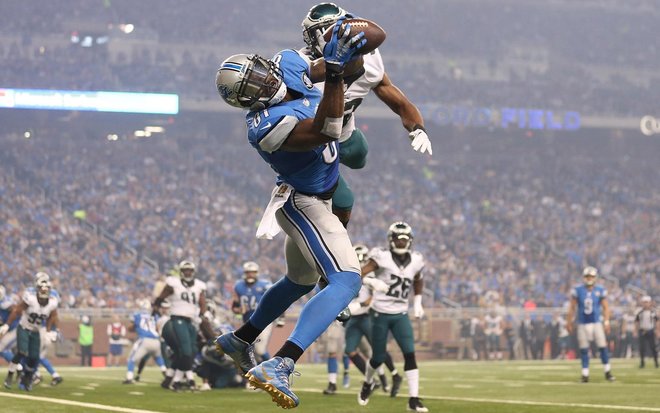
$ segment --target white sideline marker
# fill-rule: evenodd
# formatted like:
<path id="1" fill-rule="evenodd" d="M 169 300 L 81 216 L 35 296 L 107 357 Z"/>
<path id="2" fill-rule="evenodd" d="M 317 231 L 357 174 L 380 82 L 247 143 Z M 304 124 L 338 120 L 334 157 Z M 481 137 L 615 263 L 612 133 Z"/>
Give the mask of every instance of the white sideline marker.
<path id="1" fill-rule="evenodd" d="M 82 407 L 93 409 L 117 412 L 126 413 L 162 413 L 162 412 L 140 409 L 136 409 L 92 403 L 88 403 L 69 400 L 45 397 L 31 396 L 30 395 L 14 394 L 4 392 L 0 392 L 0 397 L 4 397 L 27 400 L 44 402 L 48 403 Z"/>

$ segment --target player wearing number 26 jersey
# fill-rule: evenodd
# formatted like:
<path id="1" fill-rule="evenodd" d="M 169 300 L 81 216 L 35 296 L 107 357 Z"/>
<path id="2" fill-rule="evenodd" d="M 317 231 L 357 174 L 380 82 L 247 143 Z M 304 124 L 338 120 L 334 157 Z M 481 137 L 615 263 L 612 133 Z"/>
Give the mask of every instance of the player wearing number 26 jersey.
<path id="1" fill-rule="evenodd" d="M 583 284 L 575 287 L 572 292 L 572 297 L 567 318 L 567 328 L 570 334 L 573 330 L 573 324 L 577 308 L 577 337 L 581 355 L 582 365 L 582 382 L 589 382 L 589 346 L 591 342 L 595 342 L 599 350 L 605 373 L 606 380 L 611 381 L 616 380 L 610 371 L 609 356 L 607 347 L 606 336 L 610 330 L 610 314 L 607 299 L 607 290 L 603 287 L 595 284 L 598 273 L 596 268 L 589 266 L 583 270 Z"/>
<path id="2" fill-rule="evenodd" d="M 376 278 L 388 284 L 389 288 L 386 292 L 374 291 L 370 312 L 372 324 L 372 357 L 367 366 L 366 375 L 358 400 L 359 405 L 366 405 L 375 385 L 373 378 L 375 371 L 385 361 L 387 337 L 390 331 L 401 349 L 404 359 L 404 368 L 408 383 L 409 392 L 408 409 L 419 412 L 428 412 L 419 399 L 419 372 L 416 362 L 413 331 L 408 313 L 411 289 L 414 294 L 413 314 L 415 318 L 423 318 L 422 295 L 423 288 L 422 271 L 425 265 L 422 254 L 411 250 L 413 235 L 412 227 L 404 222 L 395 222 L 388 229 L 389 249 L 377 248 L 370 251 L 367 262 L 362 268 L 362 274 L 374 273 Z"/>

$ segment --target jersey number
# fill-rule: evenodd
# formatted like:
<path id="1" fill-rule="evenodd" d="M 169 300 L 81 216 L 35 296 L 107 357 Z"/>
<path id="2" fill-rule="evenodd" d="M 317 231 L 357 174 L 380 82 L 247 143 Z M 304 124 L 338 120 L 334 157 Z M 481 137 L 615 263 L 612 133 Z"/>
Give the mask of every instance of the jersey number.
<path id="1" fill-rule="evenodd" d="M 588 315 L 593 313 L 593 299 L 590 297 L 586 297 L 583 302 L 584 308 L 584 314 Z"/>
<path id="2" fill-rule="evenodd" d="M 386 295 L 396 298 L 400 298 L 407 299 L 409 295 L 411 280 L 406 278 L 402 278 L 396 275 L 392 274 L 390 276 L 394 283 L 390 285 L 390 287 Z"/>
<path id="3" fill-rule="evenodd" d="M 245 311 L 251 311 L 256 309 L 257 305 L 257 301 L 256 296 L 241 296 L 240 299 L 241 304 L 241 308 Z"/>
<path id="4" fill-rule="evenodd" d="M 358 107 L 362 102 L 363 98 L 357 98 L 345 103 L 344 111 L 343 122 L 342 126 L 346 126 L 350 119 L 353 113 Z"/>
<path id="5" fill-rule="evenodd" d="M 44 320 L 46 319 L 46 315 L 34 313 L 31 313 L 28 317 L 28 322 L 32 324 L 39 325 L 43 324 Z"/>
<path id="6" fill-rule="evenodd" d="M 326 146 L 322 153 L 323 159 L 326 164 L 332 164 L 337 158 L 338 154 L 337 147 L 337 143 L 335 142 L 331 142 L 327 144 L 326 145 Z"/>
<path id="7" fill-rule="evenodd" d="M 186 292 L 182 292 L 181 295 L 181 299 L 189 303 L 195 304 L 197 303 L 195 294 L 193 291 L 190 295 Z"/>

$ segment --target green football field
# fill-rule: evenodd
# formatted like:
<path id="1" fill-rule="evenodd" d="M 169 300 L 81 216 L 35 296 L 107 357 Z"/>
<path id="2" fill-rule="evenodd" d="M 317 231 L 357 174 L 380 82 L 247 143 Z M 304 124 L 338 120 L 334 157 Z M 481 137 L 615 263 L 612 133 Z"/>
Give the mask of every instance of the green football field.
<path id="1" fill-rule="evenodd" d="M 660 412 L 660 370 L 652 368 L 638 369 L 635 360 L 615 360 L 612 368 L 618 380 L 613 383 L 605 382 L 599 363 L 592 367 L 592 381 L 587 384 L 578 383 L 580 368 L 578 361 L 504 362 L 458 362 L 442 361 L 421 363 L 421 396 L 430 412 L 456 413 L 481 412 L 529 412 L 533 413 L 556 412 Z M 0 412 L 17 413 L 115 411 L 128 413 L 171 412 L 244 412 L 281 411 L 266 393 L 242 389 L 213 391 L 198 393 L 176 393 L 159 388 L 160 373 L 153 368 L 144 373 L 143 382 L 135 385 L 121 385 L 125 370 L 118 368 L 94 369 L 65 367 L 60 369 L 65 381 L 55 388 L 42 384 L 29 393 L 14 390 L 0 390 Z M 359 406 L 356 401 L 361 382 L 358 371 L 352 366 L 350 388 L 340 390 L 335 396 L 324 396 L 321 391 L 327 385 L 324 365 L 299 365 L 300 377 L 294 377 L 294 389 L 301 399 L 297 412 L 405 412 L 407 404 L 407 389 L 405 380 L 399 397 L 393 399 L 381 392 L 375 393 L 366 407 Z"/>

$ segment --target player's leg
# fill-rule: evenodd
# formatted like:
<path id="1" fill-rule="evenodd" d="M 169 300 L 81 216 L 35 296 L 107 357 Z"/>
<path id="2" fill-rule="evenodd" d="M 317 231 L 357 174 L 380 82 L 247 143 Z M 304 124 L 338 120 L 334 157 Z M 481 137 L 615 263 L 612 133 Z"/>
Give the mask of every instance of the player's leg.
<path id="1" fill-rule="evenodd" d="M 193 368 L 194 358 L 198 351 L 197 343 L 198 331 L 190 320 L 187 324 L 184 324 L 187 334 L 188 341 L 184 343 L 183 352 L 183 362 L 181 365 L 184 370 L 185 377 L 189 390 L 198 390 L 194 379 L 195 378 Z"/>
<path id="2" fill-rule="evenodd" d="M 28 351 L 25 368 L 21 382 L 21 386 L 27 391 L 31 391 L 33 375 L 35 372 L 39 362 L 41 346 L 40 335 L 39 331 L 28 331 Z"/>
<path id="3" fill-rule="evenodd" d="M 328 286 L 317 294 L 303 307 L 296 326 L 288 339 L 272 359 L 250 370 L 248 377 L 252 385 L 266 389 L 280 406 L 290 408 L 298 405 L 298 397 L 290 391 L 288 381 L 266 379 L 274 374 L 284 377 L 293 373 L 294 364 L 308 347 L 313 343 L 357 294 L 361 286 L 360 266 L 346 230 L 339 220 L 331 211 L 331 203 L 318 198 L 297 193 L 293 193 L 276 215 L 278 223 L 298 248 L 292 249 L 290 241 L 287 245 L 287 275 L 295 284 L 313 286 L 318 280 L 318 274 L 314 274 L 310 269 L 316 269 L 328 280 Z M 302 255 L 308 266 L 300 273 L 292 260 L 297 260 Z M 273 316 L 272 322 L 283 310 Z"/>
<path id="4" fill-rule="evenodd" d="M 594 340 L 599 350 L 601 361 L 603 365 L 605 377 L 608 381 L 614 381 L 615 379 L 611 372 L 611 366 L 609 362 L 609 351 L 603 325 L 602 323 L 594 323 Z"/>
<path id="5" fill-rule="evenodd" d="M 337 216 L 344 227 L 347 227 L 350 220 L 352 210 L 354 203 L 354 195 L 352 190 L 341 174 L 337 186 L 332 198 L 332 212 Z"/>
<path id="6" fill-rule="evenodd" d="M 134 375 L 135 363 L 142 360 L 146 354 L 146 350 L 144 344 L 144 340 L 140 338 L 141 339 L 136 340 L 129 355 L 127 362 L 127 369 L 126 378 L 123 383 L 126 384 L 130 384 L 134 382 Z"/>
<path id="7" fill-rule="evenodd" d="M 372 356 L 367 364 L 366 369 L 365 380 L 358 396 L 358 404 L 363 406 L 367 404 L 372 393 L 375 387 L 374 377 L 379 367 L 383 362 L 385 358 L 387 339 L 389 329 L 390 315 L 387 314 L 377 313 L 372 310 L 370 313 L 370 317 L 372 329 L 370 337 L 371 337 Z"/>
<path id="8" fill-rule="evenodd" d="M 8 373 L 4 382 L 4 387 L 8 389 L 11 388 L 14 375 L 20 369 L 21 361 L 23 358 L 28 356 L 29 350 L 29 331 L 25 330 L 20 325 L 15 328 L 16 334 L 16 338 L 17 350 L 9 364 L 8 369 Z"/>
<path id="9" fill-rule="evenodd" d="M 582 369 L 582 382 L 588 382 L 589 378 L 589 361 L 590 339 L 593 335 L 593 324 L 578 324 L 577 329 L 577 333 L 578 345 L 580 353 Z"/>
<path id="10" fill-rule="evenodd" d="M 0 340 L 0 356 L 5 359 L 10 364 L 14 356 L 11 350 L 16 343 L 17 338 L 16 333 L 16 329 L 13 329 L 4 335 Z"/>
<path id="11" fill-rule="evenodd" d="M 150 356 L 151 355 L 147 354 L 146 355 L 139 359 L 138 368 L 137 373 L 135 378 L 137 382 L 138 381 L 140 380 L 140 377 L 150 357 Z"/>
<path id="12" fill-rule="evenodd" d="M 365 136 L 360 130 L 356 128 L 348 139 L 340 143 L 339 148 L 339 162 L 352 169 L 361 169 L 366 165 L 368 150 L 368 145 Z"/>
<path id="13" fill-rule="evenodd" d="M 271 358 L 268 352 L 268 345 L 271 335 L 272 335 L 273 323 L 271 323 L 261 332 L 257 338 L 254 343 L 254 348 L 255 356 L 263 361 L 267 360 Z"/>
<path id="14" fill-rule="evenodd" d="M 343 354 L 342 358 L 343 370 L 343 377 L 342 384 L 344 388 L 348 388 L 350 385 L 350 377 L 349 373 L 350 365 L 350 359 L 347 354 Z"/>
<path id="15" fill-rule="evenodd" d="M 408 384 L 409 397 L 408 404 L 408 409 L 413 411 L 424 412 L 429 411 L 421 403 L 419 399 L 419 370 L 416 362 L 414 342 L 414 335 L 411 322 L 406 313 L 392 316 L 396 318 L 391 327 L 392 334 L 397 343 L 400 348 L 404 358 L 404 369 Z"/>
<path id="16" fill-rule="evenodd" d="M 336 393 L 337 387 L 338 365 L 338 354 L 340 354 L 344 347 L 343 335 L 344 331 L 339 322 L 333 322 L 328 328 L 324 334 L 325 336 L 325 349 L 327 356 L 328 387 L 322 392 L 327 395 L 332 395 Z"/>
<path id="17" fill-rule="evenodd" d="M 363 333 L 361 329 L 362 320 L 369 317 L 367 315 L 362 315 L 358 316 L 354 316 L 347 322 L 345 330 L 345 353 L 362 374 L 365 374 L 366 370 L 365 361 L 363 357 L 358 353 L 357 349 L 363 336 Z"/>

